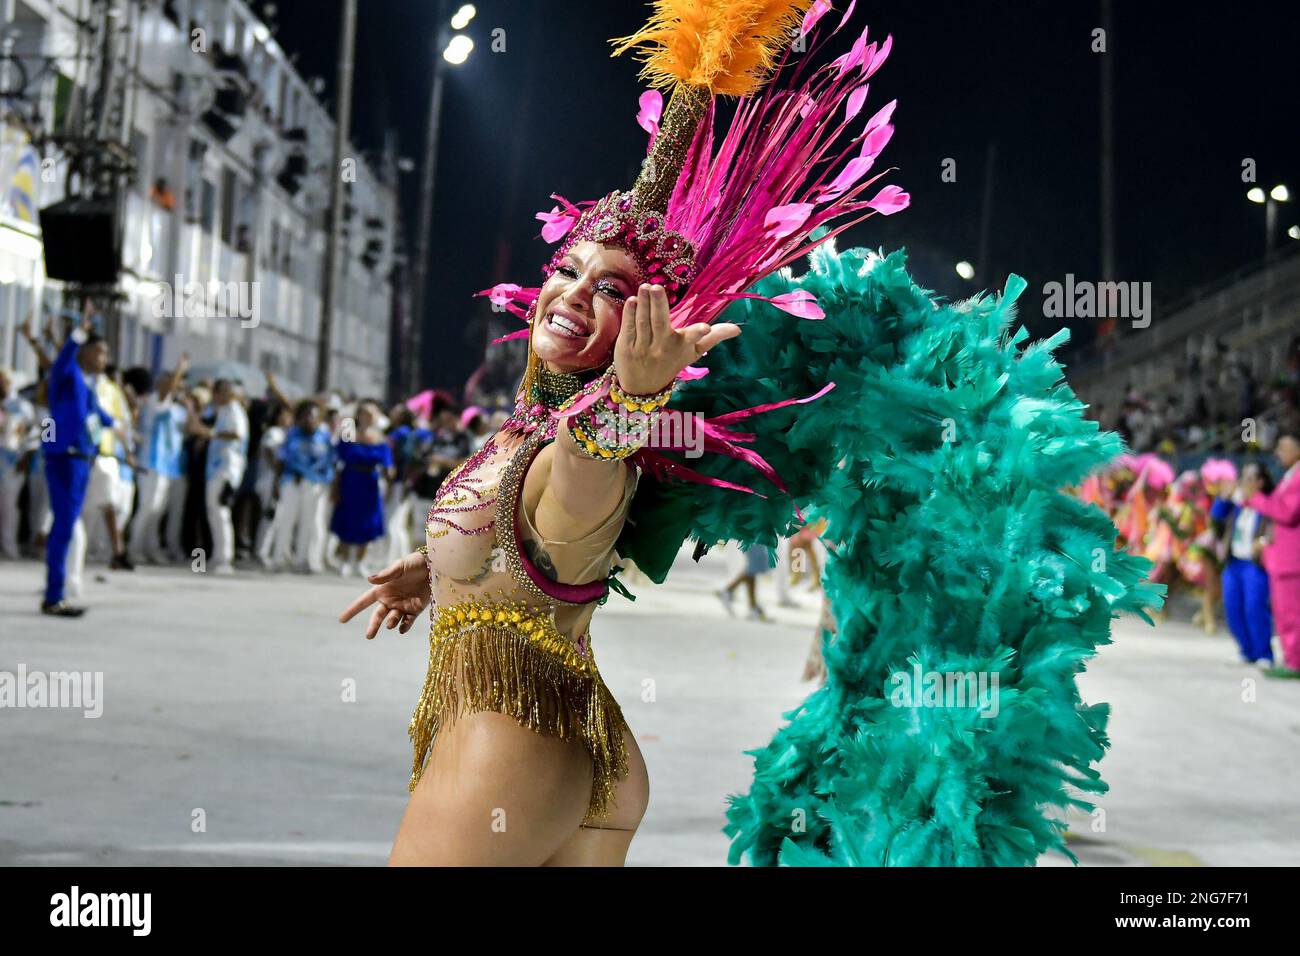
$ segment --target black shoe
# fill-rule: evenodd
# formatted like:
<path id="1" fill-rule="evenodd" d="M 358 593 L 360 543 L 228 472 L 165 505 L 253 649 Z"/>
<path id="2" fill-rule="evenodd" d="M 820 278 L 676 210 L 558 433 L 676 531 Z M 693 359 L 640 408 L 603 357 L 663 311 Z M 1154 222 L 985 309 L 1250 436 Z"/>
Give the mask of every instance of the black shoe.
<path id="1" fill-rule="evenodd" d="M 110 570 L 121 570 L 134 571 L 135 567 L 126 554 L 124 553 L 114 557 L 110 564 Z"/>
<path id="2" fill-rule="evenodd" d="M 60 601 L 56 603 L 42 602 L 41 612 L 48 615 L 74 618 L 82 616 L 87 610 L 83 607 L 79 607 L 70 605 L 65 601 Z"/>

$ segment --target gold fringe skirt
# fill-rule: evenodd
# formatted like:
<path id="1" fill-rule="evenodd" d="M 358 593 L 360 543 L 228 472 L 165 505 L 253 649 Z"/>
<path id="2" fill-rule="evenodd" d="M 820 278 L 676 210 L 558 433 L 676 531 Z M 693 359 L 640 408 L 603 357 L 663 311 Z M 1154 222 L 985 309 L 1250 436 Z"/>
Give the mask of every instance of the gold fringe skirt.
<path id="1" fill-rule="evenodd" d="M 628 773 L 627 747 L 623 738 L 624 718 L 591 659 L 583 658 L 545 617 L 508 613 L 503 620 L 497 610 L 482 611 L 486 620 L 474 620 L 475 611 L 457 607 L 443 609 L 431 630 L 429 667 L 423 691 L 408 729 L 415 753 L 409 789 L 414 790 L 425 768 L 437 729 L 464 714 L 492 710 L 509 716 L 531 731 L 565 740 L 581 740 L 593 761 L 593 784 L 585 823 L 600 819 L 609 809 L 617 780 Z"/>

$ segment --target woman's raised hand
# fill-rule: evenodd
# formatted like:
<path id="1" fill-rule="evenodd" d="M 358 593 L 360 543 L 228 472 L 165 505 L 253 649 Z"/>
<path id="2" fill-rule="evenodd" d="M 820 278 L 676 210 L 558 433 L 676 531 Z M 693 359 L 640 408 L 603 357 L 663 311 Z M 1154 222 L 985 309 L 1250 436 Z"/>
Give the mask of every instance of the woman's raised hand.
<path id="1" fill-rule="evenodd" d="M 648 395 L 657 393 L 668 387 L 682 369 L 694 362 L 716 344 L 740 334 L 740 327 L 731 323 L 697 323 L 677 330 L 670 325 L 667 294 L 662 286 L 642 283 L 636 296 L 628 298 L 624 304 L 621 329 L 614 348 L 614 364 L 620 388 L 629 395 Z"/>
<path id="2" fill-rule="evenodd" d="M 384 624 L 390 630 L 400 625 L 399 633 L 406 633 L 431 601 L 431 587 L 425 556 L 415 551 L 380 571 L 368 576 L 372 586 L 343 611 L 339 619 L 341 623 L 346 623 L 366 608 L 376 604 L 367 626 L 366 639 L 373 639 Z"/>

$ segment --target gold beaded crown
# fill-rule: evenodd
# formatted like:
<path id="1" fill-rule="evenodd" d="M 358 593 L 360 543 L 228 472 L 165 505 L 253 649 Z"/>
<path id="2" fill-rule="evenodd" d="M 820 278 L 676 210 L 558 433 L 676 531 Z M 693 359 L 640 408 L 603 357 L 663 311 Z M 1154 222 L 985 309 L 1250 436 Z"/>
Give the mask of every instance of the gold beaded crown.
<path id="1" fill-rule="evenodd" d="M 653 208 L 643 211 L 644 202 L 639 202 L 635 187 L 630 191 L 614 191 L 601 199 L 584 213 L 550 261 L 544 273 L 549 277 L 573 243 L 586 240 L 619 244 L 631 254 L 640 268 L 640 281 L 663 285 L 668 294 L 670 304 L 679 299 L 695 274 L 695 249 L 680 233 L 665 228 L 665 214 Z"/>

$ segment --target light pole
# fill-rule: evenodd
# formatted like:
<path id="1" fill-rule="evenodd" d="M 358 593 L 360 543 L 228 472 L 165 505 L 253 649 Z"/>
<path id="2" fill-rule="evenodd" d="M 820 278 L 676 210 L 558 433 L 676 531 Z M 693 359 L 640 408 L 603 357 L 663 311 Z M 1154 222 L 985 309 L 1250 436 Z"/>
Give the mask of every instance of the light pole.
<path id="1" fill-rule="evenodd" d="M 1115 86 L 1113 68 L 1115 34 L 1113 16 L 1113 0 L 1101 0 L 1100 7 L 1101 26 L 1104 32 L 1106 50 L 1100 56 L 1100 95 L 1101 101 L 1100 130 L 1100 183 L 1101 261 L 1102 280 L 1109 282 L 1115 280 L 1116 264 L 1115 225 L 1115 205 L 1116 185 L 1114 155 Z"/>
<path id="2" fill-rule="evenodd" d="M 439 25 L 435 36 L 432 86 L 421 190 L 417 246 L 413 269 L 411 311 L 412 323 L 408 357 L 408 392 L 418 391 L 422 352 L 422 332 L 425 319 L 427 288 L 442 97 L 444 64 L 459 65 L 464 63 L 473 47 L 473 41 L 465 34 L 448 32 L 464 29 L 475 16 L 475 8 L 469 4 L 462 5 L 449 20 L 446 15 L 449 0 L 439 0 L 438 13 Z"/>
<path id="3" fill-rule="evenodd" d="M 1267 193 L 1262 187 L 1253 187 L 1247 192 L 1247 197 L 1252 203 L 1265 205 L 1265 260 L 1266 264 L 1272 261 L 1277 225 L 1278 205 L 1290 201 L 1289 189 L 1283 184 L 1274 185 Z"/>
<path id="4" fill-rule="evenodd" d="M 344 0 L 342 28 L 340 38 L 337 89 L 336 125 L 331 174 L 330 208 L 322 296 L 320 331 L 318 342 L 316 385 L 317 392 L 325 392 L 330 386 L 330 369 L 338 278 L 344 199 L 342 168 L 351 122 L 357 7 L 357 0 Z"/>

